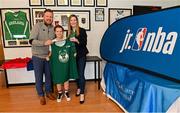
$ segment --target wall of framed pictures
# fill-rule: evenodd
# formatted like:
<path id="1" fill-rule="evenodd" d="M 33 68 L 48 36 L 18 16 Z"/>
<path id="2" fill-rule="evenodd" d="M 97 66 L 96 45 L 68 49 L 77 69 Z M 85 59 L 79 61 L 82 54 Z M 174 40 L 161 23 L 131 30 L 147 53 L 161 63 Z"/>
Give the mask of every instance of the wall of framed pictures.
<path id="1" fill-rule="evenodd" d="M 5 8 L 9 10 L 15 11 L 14 8 L 22 11 L 26 11 L 25 13 L 27 14 L 27 18 L 31 27 L 38 22 L 44 21 L 42 15 L 45 8 L 49 8 L 55 11 L 55 15 L 54 20 L 55 18 L 54 24 L 59 22 L 59 24 L 62 24 L 66 29 L 67 25 L 67 22 L 68 14 L 73 13 L 78 14 L 81 22 L 81 26 L 85 28 L 87 31 L 88 39 L 87 46 L 89 50 L 89 56 L 100 56 L 99 50 L 99 46 L 104 33 L 111 23 L 115 21 L 117 19 L 130 15 L 130 13 L 133 8 L 134 4 L 136 5 L 140 4 L 144 6 L 154 6 L 155 1 L 157 6 L 161 6 L 162 8 L 177 5 L 180 1 L 176 0 L 162 0 L 164 1 L 151 0 L 147 1 L 147 0 L 142 1 L 130 0 L 124 0 L 126 1 L 118 0 L 11 0 L 11 2 L 8 1 L 10 0 L 0 0 L 0 7 L 1 11 L 0 12 L 4 14 L 0 16 L 3 19 L 6 10 L 2 10 Z M 3 42 L 2 40 L 3 46 L 5 59 L 11 59 L 19 57 L 30 57 L 32 56 L 31 52 L 31 48 L 25 39 L 19 40 L 21 39 L 14 40 L 11 42 L 8 37 L 8 40 L 6 37 L 4 33 L 8 31 L 9 30 L 3 30 L 2 34 Z M 93 72 L 94 67 L 93 69 L 94 64 L 88 62 L 86 66 L 85 75 L 86 75 L 86 79 L 94 79 Z M 119 16 L 115 15 L 120 11 L 121 12 L 121 16 Z M 22 74 L 25 75 L 26 73 Z M 3 23 L 3 21 L 0 22 Z"/>
<path id="2" fill-rule="evenodd" d="M 84 26 L 87 30 L 88 39 L 88 43 L 87 45 L 90 52 L 89 55 L 95 55 L 100 56 L 99 51 L 99 46 L 103 35 L 106 30 L 115 17 L 113 17 L 113 14 L 118 11 L 112 9 L 112 8 L 125 9 L 131 9 L 132 10 L 134 5 L 153 6 L 154 6 L 154 2 L 156 2 L 156 6 L 161 6 L 162 9 L 166 7 L 178 5 L 176 4 L 180 3 L 178 0 L 171 1 L 173 0 L 158 1 L 154 0 L 145 1 L 136 1 L 128 0 L 124 1 L 118 0 L 12 0 L 10 4 L 9 1 L 5 0 L 0 0 L 0 9 L 7 8 L 17 8 L 21 9 L 29 7 L 30 11 L 30 23 L 31 27 L 36 23 L 42 21 L 42 13 L 44 9 L 45 8 L 49 8 L 54 10 L 58 10 L 56 15 L 61 15 L 60 17 L 64 17 L 61 21 L 62 22 L 66 25 L 66 17 L 62 16 L 61 11 L 68 10 L 70 11 L 75 10 L 75 13 L 79 13 L 77 12 L 83 10 L 88 10 L 90 13 L 90 15 L 85 23 L 89 23 Z M 22 47 L 25 45 L 15 45 L 11 46 L 11 44 L 6 43 L 4 49 L 6 59 L 10 59 L 19 56 L 19 57 L 26 56 L 31 56 L 31 47 Z M 123 13 L 128 16 L 130 11 Z M 15 53 L 15 52 L 19 54 L 12 54 L 10 53 Z M 109 11 L 110 10 L 113 12 L 109 13 Z M 3 38 L 4 39 L 4 36 L 0 36 Z M 4 46 L 4 41 L 2 42 Z M 81 19 L 82 21 L 85 19 Z M 123 11 L 124 12 L 127 10 Z"/>
<path id="3" fill-rule="evenodd" d="M 70 6 L 68 5 L 76 7 L 83 7 L 81 6 L 88 7 L 96 7 L 94 6 L 99 7 L 107 7 L 108 5 L 108 0 L 29 0 L 29 6 Z"/>

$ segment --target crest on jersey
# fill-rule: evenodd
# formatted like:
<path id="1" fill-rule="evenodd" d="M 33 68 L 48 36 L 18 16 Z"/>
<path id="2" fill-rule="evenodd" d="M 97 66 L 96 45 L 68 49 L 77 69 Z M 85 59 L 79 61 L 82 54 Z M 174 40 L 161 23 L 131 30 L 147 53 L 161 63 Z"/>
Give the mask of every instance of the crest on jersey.
<path id="1" fill-rule="evenodd" d="M 69 56 L 66 50 L 60 50 L 59 53 L 59 61 L 63 63 L 67 63 L 69 60 Z"/>

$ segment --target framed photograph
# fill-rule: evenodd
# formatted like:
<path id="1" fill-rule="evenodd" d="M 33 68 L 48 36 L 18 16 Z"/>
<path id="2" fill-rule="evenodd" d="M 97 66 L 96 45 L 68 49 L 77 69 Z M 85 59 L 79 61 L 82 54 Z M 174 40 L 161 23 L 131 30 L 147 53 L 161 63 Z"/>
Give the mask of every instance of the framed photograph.
<path id="1" fill-rule="evenodd" d="M 55 0 L 43 0 L 43 5 L 46 6 L 55 6 Z"/>
<path id="2" fill-rule="evenodd" d="M 1 9 L 1 18 L 3 33 L 3 38 L 4 46 L 5 48 L 20 47 L 28 47 L 30 46 L 29 42 L 30 30 L 31 25 L 30 22 L 31 22 L 30 17 L 30 9 L 28 8 L 3 8 L 5 9 Z"/>
<path id="3" fill-rule="evenodd" d="M 32 15 L 33 25 L 34 25 L 39 22 L 43 22 L 43 16 L 45 8 L 32 8 Z"/>
<path id="4" fill-rule="evenodd" d="M 139 15 L 153 12 L 160 10 L 161 10 L 161 6 L 133 6 L 133 15 Z"/>
<path id="5" fill-rule="evenodd" d="M 104 21 L 104 8 L 95 8 L 95 21 Z"/>
<path id="6" fill-rule="evenodd" d="M 96 6 L 99 7 L 107 7 L 108 1 L 106 0 L 96 0 Z"/>
<path id="7" fill-rule="evenodd" d="M 95 5 L 95 0 L 83 0 L 83 6 L 86 7 L 94 7 Z"/>
<path id="8" fill-rule="evenodd" d="M 29 6 L 42 6 L 42 0 L 29 0 Z"/>
<path id="9" fill-rule="evenodd" d="M 73 6 L 82 6 L 82 0 L 70 0 L 70 5 Z"/>
<path id="10" fill-rule="evenodd" d="M 109 17 L 108 21 L 109 19 L 108 25 L 110 25 L 114 22 L 124 17 L 132 15 L 132 9 L 128 9 L 116 8 L 109 8 Z"/>
<path id="11" fill-rule="evenodd" d="M 69 6 L 69 0 L 57 0 L 57 6 Z"/>
<path id="12" fill-rule="evenodd" d="M 54 10 L 54 20 L 53 24 L 55 25 L 59 25 L 58 24 L 63 26 L 65 30 L 68 30 L 68 22 L 69 16 L 73 14 L 77 16 L 78 18 L 80 27 L 81 27 L 89 31 L 90 31 L 90 11 L 88 10 Z"/>

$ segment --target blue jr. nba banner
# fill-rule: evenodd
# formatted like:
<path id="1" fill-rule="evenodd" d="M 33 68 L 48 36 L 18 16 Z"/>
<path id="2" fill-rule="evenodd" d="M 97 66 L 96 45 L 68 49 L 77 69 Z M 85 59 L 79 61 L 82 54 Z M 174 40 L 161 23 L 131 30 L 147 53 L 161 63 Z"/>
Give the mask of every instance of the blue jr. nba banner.
<path id="1" fill-rule="evenodd" d="M 152 13 L 124 18 L 117 21 L 110 26 L 105 33 L 102 39 L 100 49 L 101 55 L 105 60 L 120 63 L 131 65 L 158 73 L 162 74 L 175 79 L 180 80 L 180 7 L 176 7 L 164 10 Z"/>

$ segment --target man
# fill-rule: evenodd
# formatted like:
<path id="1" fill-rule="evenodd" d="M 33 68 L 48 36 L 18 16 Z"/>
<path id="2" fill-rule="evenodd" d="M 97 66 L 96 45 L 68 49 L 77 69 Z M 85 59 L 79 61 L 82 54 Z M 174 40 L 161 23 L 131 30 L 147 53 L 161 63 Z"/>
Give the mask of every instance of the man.
<path id="1" fill-rule="evenodd" d="M 47 55 L 48 57 L 49 49 L 49 45 L 53 44 L 52 43 L 51 39 L 52 39 L 55 37 L 54 32 L 54 28 L 52 24 L 53 20 L 53 11 L 50 9 L 46 9 L 44 12 L 43 18 L 43 22 L 40 22 L 33 26 L 30 36 L 30 44 L 32 44 L 32 57 L 34 69 L 35 76 L 36 88 L 38 94 L 40 98 L 40 103 L 41 105 L 45 105 L 46 104 L 45 93 L 47 97 L 51 100 L 55 100 L 55 98 L 52 94 L 52 86 L 50 70 L 49 61 L 46 60 Z M 45 92 L 43 90 L 43 73 L 45 76 Z"/>

